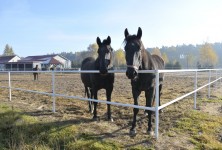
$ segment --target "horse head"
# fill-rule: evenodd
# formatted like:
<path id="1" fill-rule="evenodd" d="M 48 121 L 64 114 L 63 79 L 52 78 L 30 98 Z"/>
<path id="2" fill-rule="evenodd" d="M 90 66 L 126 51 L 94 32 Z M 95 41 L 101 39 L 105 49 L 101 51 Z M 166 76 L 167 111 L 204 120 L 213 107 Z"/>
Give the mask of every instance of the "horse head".
<path id="1" fill-rule="evenodd" d="M 124 46 L 125 52 L 125 57 L 127 65 L 126 75 L 129 79 L 133 79 L 137 77 L 138 75 L 138 70 L 141 68 L 142 64 L 142 53 L 144 49 L 144 48 L 143 44 L 141 40 L 142 35 L 142 31 L 140 27 L 138 29 L 137 35 L 130 35 L 127 28 L 126 28 L 124 33 L 125 35 L 125 48 Z"/>
<path id="2" fill-rule="evenodd" d="M 99 48 L 98 49 L 98 68 L 101 74 L 107 74 L 108 70 L 112 68 L 113 67 L 112 64 L 112 60 L 113 54 L 112 56 L 113 50 L 110 44 L 111 44 L 111 39 L 109 35 L 106 40 L 105 38 L 102 43 L 99 37 L 97 37 L 97 43 Z"/>

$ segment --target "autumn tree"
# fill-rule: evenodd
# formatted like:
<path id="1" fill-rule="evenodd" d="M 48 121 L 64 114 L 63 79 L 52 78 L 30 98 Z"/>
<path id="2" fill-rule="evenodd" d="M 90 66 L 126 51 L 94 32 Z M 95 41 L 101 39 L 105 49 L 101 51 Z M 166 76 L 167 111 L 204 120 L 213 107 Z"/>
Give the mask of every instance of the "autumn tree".
<path id="1" fill-rule="evenodd" d="M 116 67 L 117 65 L 117 67 L 125 65 L 125 55 L 123 49 L 117 49 L 119 50 L 115 51 L 115 63 L 114 61 L 115 65 Z"/>
<path id="2" fill-rule="evenodd" d="M 202 67 L 207 68 L 211 68 L 217 64 L 218 62 L 218 57 L 213 48 L 214 47 L 210 46 L 212 45 L 206 42 L 200 49 L 200 63 Z"/>
<path id="3" fill-rule="evenodd" d="M 165 64 L 169 62 L 169 61 L 168 57 L 166 53 L 163 53 L 162 57 L 165 63 Z"/>
<path id="4" fill-rule="evenodd" d="M 153 54 L 157 55 L 161 57 L 161 53 L 158 47 L 156 47 L 156 49 L 155 47 L 151 53 L 152 54 Z"/>
<path id="5" fill-rule="evenodd" d="M 96 58 L 97 57 L 98 45 L 95 43 L 91 44 L 90 44 L 87 49 L 87 50 L 89 53 L 88 52 L 89 56 Z"/>
<path id="6" fill-rule="evenodd" d="M 11 47 L 7 44 L 6 44 L 3 54 L 3 56 L 8 56 L 15 55 L 13 50 L 12 47 Z"/>

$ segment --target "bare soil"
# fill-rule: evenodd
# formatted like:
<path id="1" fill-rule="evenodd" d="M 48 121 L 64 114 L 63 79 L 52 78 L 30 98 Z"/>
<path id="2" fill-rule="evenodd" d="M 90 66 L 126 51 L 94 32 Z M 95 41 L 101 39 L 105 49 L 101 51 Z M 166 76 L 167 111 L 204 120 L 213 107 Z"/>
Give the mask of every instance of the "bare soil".
<path id="1" fill-rule="evenodd" d="M 117 141 L 124 145 L 126 149 L 129 147 L 140 145 L 145 147 L 149 147 L 157 149 L 190 149 L 194 148 L 188 137 L 185 135 L 177 135 L 172 133 L 169 137 L 170 129 L 174 127 L 178 119 L 182 117 L 185 112 L 193 109 L 193 95 L 190 96 L 163 109 L 164 113 L 160 114 L 159 135 L 158 142 L 154 137 L 147 135 L 147 118 L 144 114 L 144 110 L 140 110 L 137 123 L 137 134 L 134 138 L 129 136 L 129 130 L 131 126 L 133 112 L 133 108 L 117 106 L 112 106 L 112 114 L 114 122 L 107 121 L 106 116 L 106 104 L 99 104 L 97 110 L 101 120 L 97 122 L 92 121 L 92 114 L 88 112 L 88 102 L 75 99 L 68 99 L 61 97 L 56 97 L 56 113 L 52 113 L 52 97 L 49 95 L 21 91 L 13 89 L 12 92 L 12 101 L 10 102 L 8 97 L 9 93 L 7 88 L 0 88 L 0 102 L 8 104 L 25 112 L 45 122 L 59 122 L 64 124 L 68 122 L 78 125 L 81 125 L 82 132 L 91 133 L 106 140 Z M 173 74 L 167 73 L 165 77 L 161 99 L 162 104 L 166 103 L 193 90 L 194 88 L 194 73 L 183 73 Z M 52 93 L 52 75 L 49 73 L 40 73 L 38 81 L 33 81 L 33 74 L 11 74 L 11 84 L 13 88 L 19 88 L 29 90 Z M 84 89 L 79 74 L 57 73 L 55 77 L 55 92 L 58 94 L 62 94 L 72 96 L 76 96 L 85 97 Z M 197 106 L 198 110 L 214 115 L 222 115 L 221 87 L 221 82 L 216 82 L 218 83 L 211 86 L 211 99 L 215 99 L 215 102 L 211 102 L 203 101 L 207 98 L 208 86 L 197 93 Z M 112 101 L 116 102 L 133 104 L 130 81 L 126 78 L 125 74 L 117 73 L 115 77 L 114 89 L 112 95 Z M 198 87 L 208 83 L 208 74 L 200 73 L 198 75 Z M 2 73 L 0 76 L 0 86 L 8 86 L 8 75 Z M 106 100 L 104 90 L 100 90 L 98 96 L 100 100 Z M 144 92 L 140 97 L 139 105 L 145 106 Z M 153 114 L 153 129 L 155 127 Z"/>

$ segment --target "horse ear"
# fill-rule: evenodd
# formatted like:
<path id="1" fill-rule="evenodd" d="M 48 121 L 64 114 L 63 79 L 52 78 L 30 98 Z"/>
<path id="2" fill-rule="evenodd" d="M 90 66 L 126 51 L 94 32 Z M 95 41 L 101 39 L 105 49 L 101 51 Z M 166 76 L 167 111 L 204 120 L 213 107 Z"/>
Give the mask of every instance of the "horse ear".
<path id="1" fill-rule="evenodd" d="M 126 39 L 129 35 L 128 29 L 126 28 L 124 32 L 125 37 Z"/>
<path id="2" fill-rule="evenodd" d="M 108 45 L 112 44 L 111 43 L 111 37 L 109 35 L 107 38 Z"/>
<path id="3" fill-rule="evenodd" d="M 101 38 L 97 37 L 97 44 L 100 46 L 102 44 L 100 39 Z"/>
<path id="4" fill-rule="evenodd" d="M 137 34 L 137 38 L 141 39 L 142 35 L 142 30 L 139 26 Z"/>

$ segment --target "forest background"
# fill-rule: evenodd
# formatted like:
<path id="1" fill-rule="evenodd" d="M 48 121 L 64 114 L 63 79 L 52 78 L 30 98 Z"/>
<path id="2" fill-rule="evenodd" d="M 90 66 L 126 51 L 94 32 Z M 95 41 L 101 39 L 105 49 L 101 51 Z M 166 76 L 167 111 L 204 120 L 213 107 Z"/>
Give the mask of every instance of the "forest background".
<path id="1" fill-rule="evenodd" d="M 162 46 L 160 49 L 159 47 L 147 48 L 145 49 L 148 51 L 152 54 L 155 54 L 160 56 L 164 59 L 165 63 L 165 68 L 168 69 L 192 69 L 196 68 L 200 69 L 213 68 L 221 68 L 222 64 L 222 43 L 216 42 L 218 43 L 210 43 L 206 42 L 202 44 L 192 45 L 193 44 L 185 45 L 186 44 L 181 45 L 166 47 L 168 46 Z M 67 52 L 65 51 L 58 54 L 61 55 L 65 57 L 70 60 L 71 60 L 72 64 L 72 68 L 75 69 L 80 68 L 82 60 L 87 57 L 92 57 L 96 58 L 97 56 L 98 45 L 95 43 L 91 44 L 90 43 L 86 50 L 84 50 L 73 52 Z M 125 53 L 122 47 L 118 49 L 113 51 L 114 57 L 114 65 L 115 69 L 121 69 L 125 68 L 126 63 L 125 62 Z M 3 56 L 16 55 L 20 55 L 15 53 L 12 47 L 8 44 L 7 43 L 3 51 Z"/>

